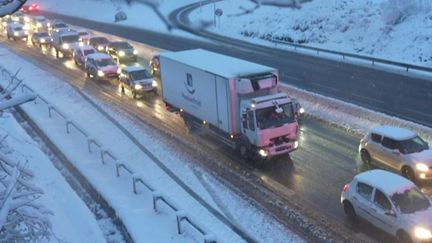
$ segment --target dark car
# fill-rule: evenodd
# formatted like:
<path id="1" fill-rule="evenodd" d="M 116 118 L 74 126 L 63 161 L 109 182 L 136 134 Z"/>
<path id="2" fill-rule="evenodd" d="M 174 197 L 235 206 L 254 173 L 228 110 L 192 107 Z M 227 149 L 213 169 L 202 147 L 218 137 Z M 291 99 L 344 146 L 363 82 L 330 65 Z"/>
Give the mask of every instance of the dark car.
<path id="1" fill-rule="evenodd" d="M 44 45 L 51 45 L 53 40 L 49 35 L 47 32 L 36 32 L 32 34 L 31 41 L 34 46 L 38 46 L 41 47 Z"/>
<path id="2" fill-rule="evenodd" d="M 119 62 L 125 60 L 132 60 L 136 62 L 137 60 L 137 55 L 138 53 L 136 49 L 131 45 L 127 42 L 123 41 L 116 41 L 108 44 L 107 49 L 107 53 L 111 55 L 114 59 L 118 60 Z"/>
<path id="3" fill-rule="evenodd" d="M 143 67 L 134 66 L 123 67 L 120 73 L 119 80 L 122 93 L 125 93 L 126 89 L 130 91 L 135 99 L 138 95 L 142 96 L 143 94 L 151 92 L 157 95 L 157 82 L 153 78 L 151 74 Z"/>
<path id="4" fill-rule="evenodd" d="M 105 51 L 107 46 L 110 42 L 107 38 L 98 36 L 93 36 L 95 37 L 90 37 L 88 40 L 88 44 L 94 47 L 98 52 L 102 52 Z"/>

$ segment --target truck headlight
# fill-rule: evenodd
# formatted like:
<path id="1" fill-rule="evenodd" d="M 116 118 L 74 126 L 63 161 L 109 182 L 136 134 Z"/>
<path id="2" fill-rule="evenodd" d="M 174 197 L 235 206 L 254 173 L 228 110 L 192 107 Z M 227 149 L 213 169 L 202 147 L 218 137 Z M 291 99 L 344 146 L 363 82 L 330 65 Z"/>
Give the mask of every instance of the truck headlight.
<path id="1" fill-rule="evenodd" d="M 268 152 L 266 150 L 262 149 L 261 148 L 258 152 L 260 156 L 265 157 L 269 156 L 268 155 Z"/>
<path id="2" fill-rule="evenodd" d="M 45 43 L 47 41 L 43 38 L 41 38 L 40 42 L 43 43 Z"/>
<path id="3" fill-rule="evenodd" d="M 100 70 L 99 71 L 98 69 L 97 74 L 99 77 L 103 77 L 104 76 L 104 72 Z"/>
<path id="4" fill-rule="evenodd" d="M 119 56 L 121 57 L 125 56 L 125 52 L 123 51 L 119 51 Z"/>
<path id="5" fill-rule="evenodd" d="M 299 110 L 299 113 L 302 114 L 306 111 L 305 110 L 302 106 Z"/>
<path id="6" fill-rule="evenodd" d="M 121 68 L 118 68 L 116 72 L 118 73 L 116 74 L 120 74 L 121 72 Z"/>
<path id="7" fill-rule="evenodd" d="M 297 149 L 299 145 L 298 141 L 295 141 L 293 145 L 294 149 Z"/>
<path id="8" fill-rule="evenodd" d="M 139 53 L 137 52 L 139 51 L 135 50 L 133 52 L 134 55 L 137 55 Z"/>
<path id="9" fill-rule="evenodd" d="M 421 227 L 416 227 L 414 231 L 414 233 L 416 237 L 417 238 L 423 240 L 432 239 L 432 232 L 428 229 Z"/>
<path id="10" fill-rule="evenodd" d="M 68 49 L 69 48 L 69 44 L 67 43 L 63 43 L 62 46 L 63 49 Z"/>
<path id="11" fill-rule="evenodd" d="M 416 165 L 416 169 L 419 171 L 425 172 L 429 171 L 429 167 L 426 165 L 422 163 L 417 163 Z"/>
<path id="12" fill-rule="evenodd" d="M 152 82 L 152 87 L 157 87 L 158 85 L 156 81 L 154 79 Z"/>
<path id="13" fill-rule="evenodd" d="M 135 84 L 134 87 L 135 90 L 141 90 L 142 89 L 142 85 L 138 84 Z"/>

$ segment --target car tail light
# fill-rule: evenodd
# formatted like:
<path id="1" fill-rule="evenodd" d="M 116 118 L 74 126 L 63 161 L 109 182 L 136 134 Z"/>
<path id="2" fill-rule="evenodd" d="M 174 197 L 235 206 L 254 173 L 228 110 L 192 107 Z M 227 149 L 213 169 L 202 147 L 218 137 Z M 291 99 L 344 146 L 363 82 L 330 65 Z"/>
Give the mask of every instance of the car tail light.
<path id="1" fill-rule="evenodd" d="M 347 185 L 344 185 L 343 190 L 343 192 L 347 192 L 349 189 L 349 184 L 345 184 Z"/>

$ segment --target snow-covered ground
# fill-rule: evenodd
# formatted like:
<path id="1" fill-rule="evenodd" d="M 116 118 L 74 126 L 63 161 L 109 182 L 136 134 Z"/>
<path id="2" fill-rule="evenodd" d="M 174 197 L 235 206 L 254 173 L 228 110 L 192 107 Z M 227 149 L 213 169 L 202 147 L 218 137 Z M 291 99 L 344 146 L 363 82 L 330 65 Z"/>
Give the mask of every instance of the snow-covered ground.
<path id="1" fill-rule="evenodd" d="M 219 34 L 247 40 L 280 40 L 332 50 L 358 54 L 425 66 L 432 67 L 432 49 L 429 44 L 432 39 L 432 1 L 416 0 L 371 0 L 367 1 L 351 0 L 318 0 L 308 1 L 299 9 L 263 6 L 249 14 L 243 14 L 245 9 L 253 9 L 254 5 L 250 0 L 228 0 L 216 3 L 216 8 L 223 9 L 223 14 L 220 18 L 220 24 L 215 28 L 211 25 L 209 30 Z M 213 17 L 214 6 L 209 5 L 197 10 L 190 15 L 195 22 L 203 20 L 212 21 Z"/>
<path id="2" fill-rule="evenodd" d="M 306 1 L 300 9 L 263 6 L 248 14 L 243 14 L 245 9 L 253 9 L 255 5 L 249 0 L 225 0 L 196 9 L 191 15 L 192 23 L 198 25 L 203 21 L 211 23 L 214 19 L 214 8 L 219 8 L 223 10 L 223 14 L 218 21 L 217 27 L 209 26 L 209 30 L 219 34 L 246 40 L 265 45 L 274 46 L 273 43 L 265 41 L 275 39 L 288 41 L 321 48 L 381 58 L 424 66 L 432 67 L 432 49 L 430 43 L 432 36 L 432 1 L 418 0 L 371 0 L 367 1 L 349 0 L 342 1 L 336 0 L 318 0 Z M 66 1 L 59 5 L 57 0 L 37 0 L 44 10 L 91 19 L 98 21 L 112 23 L 116 12 L 121 10 L 127 13 L 129 19 L 118 24 L 164 32 L 168 32 L 166 26 L 155 13 L 152 9 L 147 6 L 139 4 L 126 5 L 123 0 L 82 0 Z M 160 2 L 159 9 L 162 14 L 166 16 L 173 10 L 177 8 L 200 0 L 158 0 L 150 2 Z M 195 37 L 174 29 L 172 33 L 189 37 Z M 94 14 L 94 9 L 98 9 L 98 15 Z M 287 48 L 278 44 L 278 48 Z"/>
<path id="3" fill-rule="evenodd" d="M 43 190 L 43 194 L 35 202 L 50 210 L 53 213 L 45 215 L 52 227 L 52 231 L 48 235 L 49 239 L 45 238 L 43 242 L 104 242 L 105 239 L 93 215 L 84 203 L 70 187 L 62 176 L 53 165 L 53 162 L 41 150 L 38 144 L 26 133 L 18 122 L 14 118 L 11 113 L 5 112 L 0 117 L 0 138 L 8 137 L 0 143 L 0 153 L 8 159 L 25 167 L 35 175 L 30 183 Z M 2 206 L 7 207 L 3 204 L 3 200 L 0 200 Z M 3 191 L 2 185 L 0 191 Z"/>
<path id="4" fill-rule="evenodd" d="M 135 172 L 164 194 L 196 222 L 222 242 L 238 242 L 242 239 L 225 225 L 218 220 L 188 194 L 154 163 L 147 154 L 137 147 L 123 132 L 91 105 L 71 87 L 63 81 L 3 48 L 0 48 L 1 59 L 0 65 L 12 71 L 21 67 L 20 77 L 25 79 L 26 84 L 44 97 L 55 106 L 60 108 L 62 112 L 85 131 L 99 143 Z M 190 227 L 185 235 L 177 235 L 175 215 L 167 209 L 158 214 L 153 211 L 152 204 L 152 194 L 140 186 L 138 195 L 133 194 L 131 179 L 123 169 L 121 178 L 116 177 L 115 162 L 106 155 L 107 163 L 104 167 L 100 161 L 100 156 L 99 152 L 87 153 L 87 139 L 71 127 L 71 135 L 65 135 L 65 121 L 54 113 L 53 118 L 49 120 L 46 105 L 39 101 L 36 105 L 32 102 L 22 107 L 48 135 L 64 152 L 67 158 L 71 160 L 80 171 L 116 211 L 118 216 L 122 219 L 133 239 L 137 242 L 168 242 L 187 242 L 192 241 Z M 116 111 L 106 106 L 107 112 L 127 128 L 142 145 L 168 167 L 173 169 L 178 177 L 198 194 L 209 204 L 221 213 L 226 215 L 238 225 L 259 241 L 265 241 L 271 239 L 275 242 L 302 242 L 301 238 L 277 223 L 259 209 L 255 208 L 246 200 L 240 197 L 220 183 L 206 172 L 186 162 L 181 155 L 168 151 L 156 135 L 152 134 L 151 129 L 144 126 L 138 126 Z M 230 203 L 217 203 L 218 198 L 231 198 Z M 200 237 L 195 235 L 195 239 Z"/>

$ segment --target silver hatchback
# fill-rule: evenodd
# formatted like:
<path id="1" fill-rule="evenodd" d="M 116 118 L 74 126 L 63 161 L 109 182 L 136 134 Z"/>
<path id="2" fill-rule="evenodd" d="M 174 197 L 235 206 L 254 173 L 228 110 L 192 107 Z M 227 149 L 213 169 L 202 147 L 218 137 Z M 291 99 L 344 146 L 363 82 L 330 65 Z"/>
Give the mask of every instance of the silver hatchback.
<path id="1" fill-rule="evenodd" d="M 386 167 L 400 172 L 405 177 L 415 182 L 421 180 L 428 180 L 432 179 L 432 151 L 429 147 L 428 143 L 415 133 L 407 129 L 390 126 L 381 126 L 375 128 L 363 138 L 360 140 L 359 150 L 361 158 L 363 162 L 369 164 L 373 161 L 375 161 Z"/>

